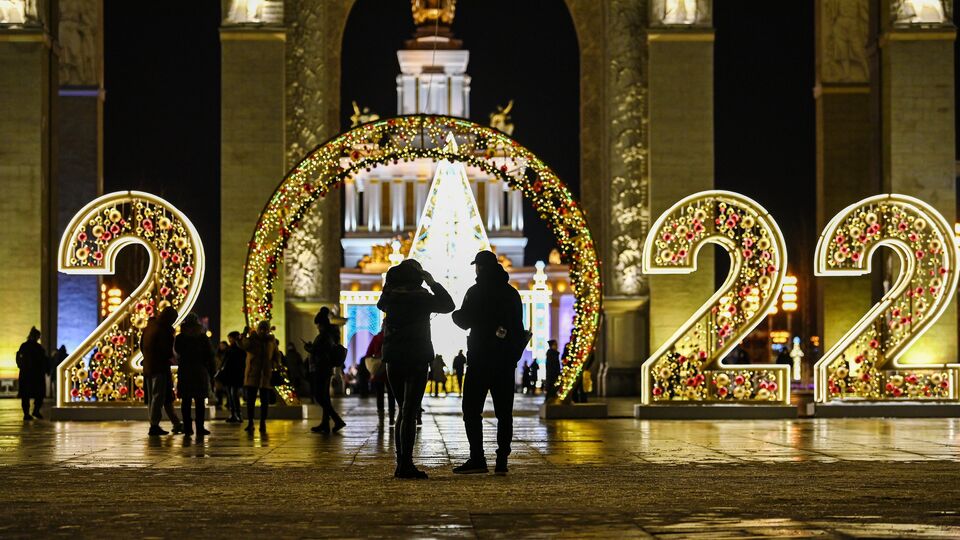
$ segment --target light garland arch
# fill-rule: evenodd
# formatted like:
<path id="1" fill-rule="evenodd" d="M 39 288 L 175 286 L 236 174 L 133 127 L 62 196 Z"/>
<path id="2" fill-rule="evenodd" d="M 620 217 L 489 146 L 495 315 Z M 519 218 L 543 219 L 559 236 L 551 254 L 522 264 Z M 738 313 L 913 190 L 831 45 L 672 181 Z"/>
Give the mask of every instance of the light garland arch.
<path id="1" fill-rule="evenodd" d="M 259 321 L 272 319 L 273 291 L 287 241 L 314 202 L 325 196 L 359 171 L 419 158 L 442 159 L 474 166 L 496 176 L 522 192 L 554 234 L 559 250 L 570 266 L 570 283 L 576 299 L 568 362 L 564 367 L 557 394 L 563 400 L 572 388 L 592 352 L 600 321 L 602 286 L 597 253 L 583 211 L 569 190 L 550 168 L 529 150 L 501 132 L 460 118 L 426 115 L 410 115 L 370 122 L 336 136 L 316 148 L 290 170 L 265 205 L 250 241 L 244 272 L 244 308 L 247 325 L 253 327 Z M 288 388 L 279 394 L 286 402 L 294 398 Z M 451 134 L 457 144 L 445 144 Z"/>

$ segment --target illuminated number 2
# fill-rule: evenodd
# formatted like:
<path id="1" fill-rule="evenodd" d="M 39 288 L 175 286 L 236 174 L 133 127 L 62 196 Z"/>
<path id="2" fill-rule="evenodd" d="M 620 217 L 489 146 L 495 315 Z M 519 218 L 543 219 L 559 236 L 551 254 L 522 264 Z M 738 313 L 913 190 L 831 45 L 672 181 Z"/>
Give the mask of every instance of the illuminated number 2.
<path id="1" fill-rule="evenodd" d="M 94 200 L 77 213 L 68 225 L 60 242 L 58 261 L 60 272 L 72 274 L 113 274 L 117 254 L 128 244 L 143 244 L 149 255 L 149 268 L 143 281 L 57 369 L 58 405 L 139 401 L 144 397 L 143 379 L 139 372 L 140 336 L 150 317 L 170 305 L 178 310 L 180 320 L 188 313 L 197 298 L 204 274 L 204 254 L 200 237 L 190 221 L 167 201 L 148 193 L 128 191 L 108 194 Z"/>
<path id="2" fill-rule="evenodd" d="M 958 255 L 951 228 L 943 216 L 924 202 L 908 196 L 892 194 L 871 197 L 849 206 L 834 217 L 823 231 L 816 249 L 816 272 L 817 276 L 862 275 L 871 273 L 871 254 L 881 246 L 889 246 L 900 259 L 899 277 L 879 302 L 818 361 L 815 367 L 816 401 L 821 402 L 836 400 L 957 399 L 957 365 L 906 365 L 898 361 L 911 345 L 936 322 L 955 296 L 958 280 L 957 265 Z"/>
<path id="3" fill-rule="evenodd" d="M 642 365 L 642 403 L 694 401 L 698 402 L 789 403 L 789 365 L 726 366 L 721 359 L 761 322 L 777 299 L 786 270 L 787 257 L 781 232 L 773 218 L 756 202 L 739 194 L 723 191 L 705 191 L 682 199 L 659 217 L 648 234 L 643 251 L 643 272 L 647 274 L 688 274 L 696 271 L 697 253 L 709 243 L 720 244 L 731 256 L 730 273 L 721 288 Z"/>

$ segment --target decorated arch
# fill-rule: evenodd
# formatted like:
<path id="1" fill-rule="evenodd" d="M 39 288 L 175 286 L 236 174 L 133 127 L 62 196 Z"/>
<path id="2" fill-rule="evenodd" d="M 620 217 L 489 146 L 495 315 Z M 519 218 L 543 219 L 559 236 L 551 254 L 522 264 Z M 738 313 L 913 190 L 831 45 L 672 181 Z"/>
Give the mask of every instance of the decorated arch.
<path id="1" fill-rule="evenodd" d="M 496 176 L 521 192 L 553 232 L 562 257 L 570 265 L 570 284 L 576 298 L 568 361 L 563 370 L 558 392 L 561 399 L 565 398 L 574 385 L 593 349 L 600 321 L 602 287 L 597 253 L 583 211 L 569 190 L 550 168 L 529 150 L 501 132 L 460 118 L 425 115 L 412 115 L 381 120 L 360 126 L 333 138 L 315 148 L 288 173 L 265 205 L 251 239 L 244 271 L 244 308 L 247 325 L 253 327 L 258 321 L 272 319 L 273 291 L 288 240 L 314 202 L 328 194 L 357 172 L 421 158 L 459 162 L 476 167 Z"/>

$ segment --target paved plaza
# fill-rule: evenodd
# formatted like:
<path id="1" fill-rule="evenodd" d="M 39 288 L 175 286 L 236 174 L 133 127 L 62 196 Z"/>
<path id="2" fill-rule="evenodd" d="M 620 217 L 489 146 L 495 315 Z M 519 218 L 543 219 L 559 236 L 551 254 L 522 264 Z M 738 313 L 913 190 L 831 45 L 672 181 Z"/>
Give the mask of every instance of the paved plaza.
<path id="1" fill-rule="evenodd" d="M 378 429 L 374 400 L 347 399 L 340 403 L 349 426 L 340 434 L 324 436 L 309 433 L 309 421 L 271 420 L 268 435 L 247 435 L 241 428 L 218 421 L 211 424 L 212 435 L 200 441 L 177 436 L 148 439 L 144 422 L 21 422 L 16 400 L 0 400 L 0 537 L 146 537 L 214 538 L 359 537 L 485 538 L 556 537 L 648 538 L 819 537 L 960 537 L 960 419 L 881 419 L 766 421 L 641 421 L 628 418 L 543 422 L 536 415 L 537 400 L 519 397 L 510 476 L 454 476 L 449 470 L 468 455 L 456 397 L 428 398 L 417 452 L 431 479 L 424 481 L 393 480 L 393 439 L 389 431 Z M 485 426 L 488 441 L 493 441 L 494 419 Z M 625 402 L 614 404 L 613 411 L 627 409 Z"/>

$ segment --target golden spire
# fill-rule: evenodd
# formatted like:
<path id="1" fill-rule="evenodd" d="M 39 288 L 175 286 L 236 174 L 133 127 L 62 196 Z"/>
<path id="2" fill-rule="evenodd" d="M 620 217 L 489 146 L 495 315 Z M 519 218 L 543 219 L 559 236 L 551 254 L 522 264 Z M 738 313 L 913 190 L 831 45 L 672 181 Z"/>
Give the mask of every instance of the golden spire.
<path id="1" fill-rule="evenodd" d="M 419 26 L 428 24 L 435 25 L 438 19 L 440 24 L 447 25 L 452 24 L 454 17 L 456 0 L 411 0 L 413 17 L 415 25 Z"/>

